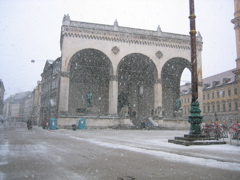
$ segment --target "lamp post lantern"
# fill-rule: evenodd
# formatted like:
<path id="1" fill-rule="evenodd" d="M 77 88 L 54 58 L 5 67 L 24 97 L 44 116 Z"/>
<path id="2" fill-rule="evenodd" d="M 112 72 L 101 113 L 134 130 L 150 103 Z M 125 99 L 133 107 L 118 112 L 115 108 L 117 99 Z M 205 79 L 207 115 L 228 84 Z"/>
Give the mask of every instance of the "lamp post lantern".
<path id="1" fill-rule="evenodd" d="M 198 82 L 197 65 L 197 61 L 196 38 L 196 34 L 195 17 L 196 19 L 194 5 L 194 0 L 189 0 L 189 5 L 190 13 L 189 17 L 190 21 L 190 32 L 191 44 L 191 59 L 192 69 L 191 74 L 192 94 L 192 98 L 190 114 L 188 121 L 190 124 L 190 134 L 201 134 L 200 124 L 202 123 L 202 116 L 200 115 L 201 111 L 199 108 L 198 95 Z"/>

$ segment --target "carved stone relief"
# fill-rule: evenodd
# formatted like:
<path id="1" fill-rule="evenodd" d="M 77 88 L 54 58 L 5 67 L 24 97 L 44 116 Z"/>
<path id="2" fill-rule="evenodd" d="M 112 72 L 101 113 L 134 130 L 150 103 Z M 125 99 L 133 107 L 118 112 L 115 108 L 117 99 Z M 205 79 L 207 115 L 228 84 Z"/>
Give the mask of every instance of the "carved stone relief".
<path id="1" fill-rule="evenodd" d="M 112 49 L 112 51 L 115 55 L 120 51 L 118 47 L 116 46 L 115 45 Z"/>
<path id="2" fill-rule="evenodd" d="M 157 51 L 156 54 L 157 58 L 160 59 L 163 55 L 161 51 Z"/>

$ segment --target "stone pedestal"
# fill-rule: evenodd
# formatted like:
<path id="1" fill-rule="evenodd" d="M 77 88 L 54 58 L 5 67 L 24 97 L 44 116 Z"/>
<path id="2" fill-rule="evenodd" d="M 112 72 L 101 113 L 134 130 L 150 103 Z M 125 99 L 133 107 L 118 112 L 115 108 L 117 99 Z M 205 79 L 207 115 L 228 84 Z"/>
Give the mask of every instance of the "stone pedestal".
<path id="1" fill-rule="evenodd" d="M 205 145 L 222 144 L 226 144 L 226 142 L 225 141 L 221 141 L 215 138 L 212 138 L 207 135 L 197 134 L 187 134 L 185 135 L 183 136 L 185 137 L 176 137 L 172 140 L 168 140 L 169 143 L 171 143 L 183 145 L 187 146 L 194 145 Z"/>

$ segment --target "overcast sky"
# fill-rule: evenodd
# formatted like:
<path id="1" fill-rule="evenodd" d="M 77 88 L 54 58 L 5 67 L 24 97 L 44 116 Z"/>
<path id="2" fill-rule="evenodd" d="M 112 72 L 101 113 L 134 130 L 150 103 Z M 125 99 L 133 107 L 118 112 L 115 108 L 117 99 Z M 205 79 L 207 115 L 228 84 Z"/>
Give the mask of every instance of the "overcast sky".
<path id="1" fill-rule="evenodd" d="M 5 87 L 5 99 L 15 93 L 26 91 L 32 91 L 37 84 L 37 80 L 41 80 L 41 74 L 47 59 L 55 60 L 56 58 L 61 56 L 60 47 L 60 31 L 64 14 L 69 14 L 71 20 L 103 24 L 112 25 L 117 18 L 119 26 L 131 27 L 141 29 L 156 30 L 159 24 L 163 32 L 168 32 L 189 35 L 189 0 L 0 0 L 0 79 L 2 79 Z M 200 32 L 203 38 L 203 49 L 202 54 L 203 78 L 232 69 L 236 67 L 235 59 L 236 59 L 235 35 L 234 26 L 231 22 L 233 18 L 234 9 L 233 0 L 195 0 L 196 30 Z M 184 80 L 190 80 L 190 74 L 186 73 L 182 78 Z M 36 60 L 36 63 L 31 63 L 32 58 Z"/>

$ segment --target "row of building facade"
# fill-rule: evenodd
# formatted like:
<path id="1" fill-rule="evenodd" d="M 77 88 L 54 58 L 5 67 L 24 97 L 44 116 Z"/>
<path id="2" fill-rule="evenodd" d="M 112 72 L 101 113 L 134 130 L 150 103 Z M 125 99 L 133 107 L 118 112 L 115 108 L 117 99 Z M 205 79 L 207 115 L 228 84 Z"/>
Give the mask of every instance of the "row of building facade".
<path id="1" fill-rule="evenodd" d="M 2 80 L 0 85 L 1 99 L 1 113 L 5 118 L 9 120 L 25 122 L 29 119 L 39 124 L 53 117 L 57 118 L 58 111 L 59 79 L 60 58 L 56 60 L 47 60 L 42 75 L 42 81 L 38 82 L 36 87 L 31 93 L 31 91 L 15 94 L 3 101 L 4 93 L 4 86 Z M 231 123 L 239 119 L 239 103 L 238 94 L 239 92 L 237 84 L 238 80 L 232 69 L 203 79 L 203 90 L 202 94 L 203 99 L 201 108 L 204 122 L 213 122 L 217 119 L 222 123 L 226 122 Z M 184 119 L 187 119 L 190 114 L 191 104 L 191 84 L 187 83 L 180 87 L 181 97 L 180 95 L 182 115 Z"/>
<path id="2" fill-rule="evenodd" d="M 51 118 L 57 118 L 58 104 L 59 88 L 60 62 L 59 57 L 55 60 L 46 60 L 45 66 L 41 75 L 43 80 L 37 82 L 37 86 L 35 87 L 33 91 L 29 91 L 15 94 L 10 96 L 10 97 L 3 101 L 2 114 L 6 120 L 22 122 L 26 122 L 27 120 L 31 120 L 37 124 L 41 124 L 45 121 L 47 121 Z M 4 89 L 2 91 L 4 94 Z M 4 96 L 3 94 L 2 100 Z"/>
<path id="3" fill-rule="evenodd" d="M 233 73 L 234 69 L 229 70 L 203 79 L 203 87 L 202 98 L 203 96 L 201 109 L 202 113 L 204 122 L 213 122 L 217 119 L 222 123 L 227 122 L 231 123 L 239 118 L 239 109 L 238 86 L 238 80 L 236 74 Z M 183 117 L 187 118 L 190 114 L 191 102 L 191 83 L 187 83 L 181 86 L 181 97 L 182 111 Z"/>

